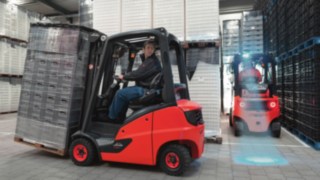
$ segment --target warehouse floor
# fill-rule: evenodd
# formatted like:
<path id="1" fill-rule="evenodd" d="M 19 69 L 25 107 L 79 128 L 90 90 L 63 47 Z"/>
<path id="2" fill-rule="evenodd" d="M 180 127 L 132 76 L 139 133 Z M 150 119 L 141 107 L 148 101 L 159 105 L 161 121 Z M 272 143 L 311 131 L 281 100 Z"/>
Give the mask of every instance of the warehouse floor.
<path id="1" fill-rule="evenodd" d="M 280 139 L 276 139 L 266 135 L 249 134 L 238 138 L 234 137 L 228 125 L 227 117 L 222 117 L 222 122 L 221 124 L 223 143 L 219 144 L 207 143 L 205 147 L 205 152 L 201 158 L 193 162 L 189 170 L 181 177 L 173 177 L 165 174 L 155 167 L 137 166 L 135 165 L 102 163 L 91 167 L 79 167 L 74 165 L 70 159 L 61 157 L 45 152 L 37 150 L 32 147 L 17 143 L 13 141 L 17 114 L 0 115 L 0 180 L 37 180 L 84 179 L 93 180 L 98 179 L 111 180 L 124 180 L 128 179 L 139 180 L 175 180 L 179 179 L 206 180 L 219 179 L 223 180 L 234 179 L 252 180 L 275 179 L 288 179 L 292 180 L 311 179 L 317 180 L 320 179 L 320 152 L 309 147 L 284 130 Z"/>

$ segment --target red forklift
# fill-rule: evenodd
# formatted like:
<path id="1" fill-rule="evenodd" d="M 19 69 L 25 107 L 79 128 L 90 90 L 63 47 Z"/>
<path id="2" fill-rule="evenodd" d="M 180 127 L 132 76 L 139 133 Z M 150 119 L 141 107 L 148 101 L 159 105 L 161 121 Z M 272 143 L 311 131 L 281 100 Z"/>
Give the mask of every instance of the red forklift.
<path id="1" fill-rule="evenodd" d="M 170 175 L 180 175 L 186 170 L 193 159 L 200 158 L 204 150 L 204 122 L 202 118 L 201 106 L 195 102 L 190 100 L 187 81 L 187 75 L 185 61 L 182 49 L 176 37 L 169 33 L 163 28 L 156 28 L 158 29 L 143 30 L 121 33 L 108 37 L 101 52 L 100 58 L 90 62 L 90 69 L 87 77 L 84 107 L 79 130 L 72 135 L 69 150 L 69 154 L 74 164 L 81 166 L 87 166 L 99 161 L 116 162 L 154 166 L 157 165 L 165 172 Z M 108 109 L 115 94 L 119 89 L 127 87 L 131 83 L 121 81 L 115 76 L 117 64 L 126 64 L 125 68 L 122 68 L 122 74 L 133 70 L 135 63 L 137 54 L 142 48 L 144 42 L 149 39 L 153 39 L 157 44 L 156 51 L 159 52 L 161 64 L 163 69 L 161 74 L 154 81 L 162 84 L 161 88 L 153 90 L 146 94 L 137 101 L 130 103 L 129 107 L 123 111 L 120 123 L 109 122 L 106 118 L 108 113 Z M 172 60 L 169 55 L 169 51 L 175 51 L 180 82 L 176 83 L 173 82 L 173 75 L 171 66 Z M 126 59 L 127 63 L 120 63 L 122 58 Z M 132 112 L 127 115 L 128 110 L 128 109 Z"/>
<path id="2" fill-rule="evenodd" d="M 232 63 L 232 68 L 234 75 L 233 101 L 229 116 L 229 125 L 233 127 L 234 135 L 238 136 L 242 135 L 244 131 L 257 132 L 265 132 L 270 131 L 273 137 L 280 137 L 281 132 L 280 117 L 280 110 L 278 97 L 275 94 L 276 73 L 275 72 L 275 61 L 271 56 L 262 54 L 247 55 L 247 54 L 242 55 L 236 54 Z M 254 68 L 260 72 L 261 78 L 260 80 L 254 76 L 241 77 L 240 75 L 244 65 L 249 63 Z"/>

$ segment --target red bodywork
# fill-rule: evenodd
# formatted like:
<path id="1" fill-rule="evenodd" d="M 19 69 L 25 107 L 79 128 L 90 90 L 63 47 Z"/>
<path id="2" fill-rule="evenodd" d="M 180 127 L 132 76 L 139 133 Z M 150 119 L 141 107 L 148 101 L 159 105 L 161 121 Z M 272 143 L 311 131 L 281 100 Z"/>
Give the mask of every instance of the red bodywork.
<path id="1" fill-rule="evenodd" d="M 261 94 L 251 94 L 245 91 L 242 92 L 242 97 L 236 95 L 234 98 L 233 110 L 232 115 L 233 115 L 232 120 L 233 125 L 236 117 L 246 123 L 249 131 L 256 132 L 264 132 L 268 130 L 271 122 L 279 118 L 280 114 L 279 102 L 277 96 L 269 97 L 269 90 L 265 93 Z"/>
<path id="2" fill-rule="evenodd" d="M 129 163 L 149 165 L 156 165 L 157 161 L 157 156 L 161 147 L 168 143 L 172 142 L 186 145 L 190 150 L 192 158 L 200 158 L 204 150 L 204 124 L 193 125 L 188 122 L 184 113 L 185 111 L 201 110 L 201 106 L 194 102 L 186 100 L 179 100 L 176 106 L 169 107 L 152 112 L 145 115 L 127 124 L 120 129 L 117 134 L 115 140 L 127 139 L 129 138 L 133 140 L 125 149 L 118 153 L 111 153 L 101 152 L 101 159 L 105 161 L 111 161 Z"/>

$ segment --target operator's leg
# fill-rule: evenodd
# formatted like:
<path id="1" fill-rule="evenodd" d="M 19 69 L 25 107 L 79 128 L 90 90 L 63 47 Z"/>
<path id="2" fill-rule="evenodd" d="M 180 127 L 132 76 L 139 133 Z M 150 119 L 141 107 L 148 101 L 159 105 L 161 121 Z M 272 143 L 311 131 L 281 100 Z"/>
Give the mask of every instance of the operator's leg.
<path id="1" fill-rule="evenodd" d="M 131 86 L 133 87 L 128 87 L 120 90 L 118 91 L 113 99 L 112 103 L 110 106 L 109 111 L 109 115 L 108 115 L 110 119 L 115 119 L 119 118 L 121 112 L 124 107 L 128 105 L 130 101 L 134 100 L 144 95 L 144 90 L 142 87 L 136 86 Z"/>

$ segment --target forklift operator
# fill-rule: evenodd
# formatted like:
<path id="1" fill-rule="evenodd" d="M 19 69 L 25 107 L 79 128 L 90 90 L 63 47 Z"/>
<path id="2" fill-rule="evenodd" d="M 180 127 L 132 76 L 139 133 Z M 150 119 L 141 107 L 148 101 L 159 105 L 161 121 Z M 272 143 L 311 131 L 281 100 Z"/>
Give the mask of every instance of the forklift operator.
<path id="1" fill-rule="evenodd" d="M 155 43 L 153 40 L 149 40 L 144 43 L 143 48 L 143 54 L 140 55 L 142 63 L 137 69 L 124 75 L 119 75 L 119 79 L 124 80 L 132 81 L 136 81 L 136 85 L 119 90 L 116 94 L 109 108 L 109 112 L 108 117 L 110 120 L 115 122 L 119 118 L 120 114 L 125 107 L 127 107 L 130 101 L 133 101 L 143 96 L 145 91 L 145 89 L 149 89 L 152 79 L 163 70 L 162 69 L 159 59 L 155 56 Z"/>
<path id="2" fill-rule="evenodd" d="M 244 69 L 239 73 L 239 81 L 242 82 L 253 82 L 258 83 L 262 81 L 262 77 L 260 71 L 255 68 L 252 64 L 251 62 L 243 62 Z"/>

